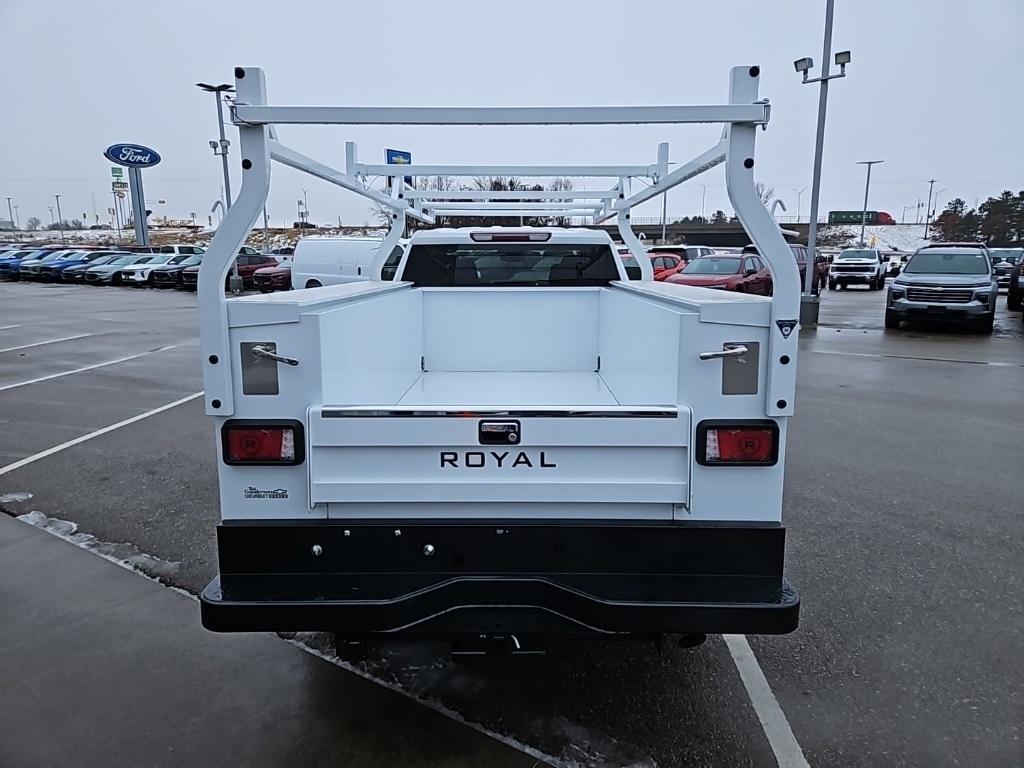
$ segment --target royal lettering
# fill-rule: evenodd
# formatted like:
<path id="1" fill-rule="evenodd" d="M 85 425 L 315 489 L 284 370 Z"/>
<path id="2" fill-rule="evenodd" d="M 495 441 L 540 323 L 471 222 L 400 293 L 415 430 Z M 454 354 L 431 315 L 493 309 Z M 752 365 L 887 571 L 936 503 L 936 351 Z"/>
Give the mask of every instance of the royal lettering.
<path id="1" fill-rule="evenodd" d="M 501 469 L 538 469 L 557 468 L 557 463 L 549 459 L 544 450 L 533 456 L 525 451 L 519 451 L 513 456 L 510 451 L 500 452 L 494 452 L 468 451 L 464 452 L 448 451 L 440 451 L 439 456 L 441 468 L 454 468 L 477 469 L 491 466 Z"/>

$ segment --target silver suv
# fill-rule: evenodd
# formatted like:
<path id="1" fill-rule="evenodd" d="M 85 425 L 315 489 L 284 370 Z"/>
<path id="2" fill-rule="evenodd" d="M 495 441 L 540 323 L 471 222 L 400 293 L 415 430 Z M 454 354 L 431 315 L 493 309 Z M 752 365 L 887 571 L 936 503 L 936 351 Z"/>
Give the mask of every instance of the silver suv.
<path id="1" fill-rule="evenodd" d="M 974 325 L 987 334 L 992 332 L 998 288 L 991 264 L 991 259 L 985 246 L 975 243 L 946 243 L 926 246 L 915 251 L 898 278 L 889 285 L 885 315 L 885 328 L 896 330 L 904 320 L 945 320 Z"/>

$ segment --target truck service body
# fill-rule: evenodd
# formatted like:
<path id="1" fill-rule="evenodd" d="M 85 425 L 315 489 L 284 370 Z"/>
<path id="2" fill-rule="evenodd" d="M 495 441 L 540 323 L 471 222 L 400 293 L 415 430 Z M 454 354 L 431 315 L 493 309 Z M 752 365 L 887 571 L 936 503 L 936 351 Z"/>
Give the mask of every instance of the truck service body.
<path id="1" fill-rule="evenodd" d="M 785 633 L 797 627 L 799 598 L 783 575 L 785 532 L 781 519 L 786 427 L 793 410 L 799 282 L 793 255 L 754 190 L 754 133 L 769 120 L 768 104 L 757 99 L 758 67 L 734 68 L 728 105 L 703 107 L 507 108 L 268 107 L 262 71 L 237 68 L 233 118 L 239 130 L 244 184 L 199 269 L 199 297 L 206 410 L 216 424 L 222 521 L 217 530 L 220 575 L 201 594 L 203 624 L 214 631 L 329 631 L 354 639 L 399 634 L 457 638 L 569 634 L 644 636 L 663 633 Z M 329 168 L 277 142 L 273 124 L 570 124 L 724 122 L 722 140 L 694 160 L 669 170 L 667 143 L 659 146 L 656 163 L 631 166 L 376 166 L 357 163 L 354 145 L 347 145 L 345 172 Z M 225 300 L 223 283 L 231 258 L 266 201 L 272 159 L 373 199 L 393 212 L 394 227 L 378 249 L 367 281 Z M 732 205 L 774 275 L 773 298 L 653 282 L 651 264 L 628 224 L 630 208 L 718 164 L 724 164 Z M 640 265 L 641 279 L 631 280 L 607 232 L 584 228 L 491 227 L 417 230 L 401 253 L 392 281 L 380 278 L 410 216 L 430 223 L 442 215 L 617 217 L 620 235 Z M 436 174 L 613 177 L 613 188 L 594 191 L 445 193 L 405 188 L 404 177 Z M 390 195 L 369 188 L 367 177 L 394 176 Z M 629 176 L 648 176 L 655 184 L 632 194 Z"/>

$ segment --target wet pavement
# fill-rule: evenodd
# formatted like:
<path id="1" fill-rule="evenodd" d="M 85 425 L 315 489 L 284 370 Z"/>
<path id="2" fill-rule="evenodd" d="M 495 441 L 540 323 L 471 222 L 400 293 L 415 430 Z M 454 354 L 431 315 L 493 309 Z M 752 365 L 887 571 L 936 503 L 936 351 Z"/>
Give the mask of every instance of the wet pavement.
<path id="1" fill-rule="evenodd" d="M 537 760 L 398 694 L 341 669 L 270 635 L 214 636 L 198 627 L 196 600 L 137 575 L 28 524 L 0 514 L 0 557 L 4 570 L 0 592 L 0 719 L 5 733 L 0 740 L 0 765 L 22 768 L 49 766 L 284 766 L 502 766 L 532 768 Z"/>
<path id="2" fill-rule="evenodd" d="M 940 765 L 1008 766 L 1023 763 L 1021 726 L 1024 719 L 1022 564 L 1019 543 L 1024 532 L 1024 478 L 1020 466 L 1024 359 L 1021 313 L 1006 313 L 1002 295 L 993 337 L 930 326 L 882 329 L 884 293 L 852 290 L 824 294 L 819 329 L 802 333 L 797 412 L 790 425 L 784 519 L 789 528 L 788 575 L 803 594 L 801 627 L 794 635 L 749 640 L 811 766 Z M 441 648 L 390 646 L 371 657 L 364 670 L 418 698 L 431 699 L 498 734 L 509 735 L 570 765 L 771 766 L 775 757 L 724 641 L 714 636 L 699 649 L 622 642 L 556 647 L 548 657 L 469 665 L 453 664 Z M 1 326 L 22 322 L 23 329 L 0 330 L 0 349 L 82 333 L 95 335 L 0 355 L 0 418 L 6 434 L 0 466 L 199 391 L 194 295 L 174 292 L 0 284 Z M 213 528 L 218 518 L 213 434 L 197 400 L 133 423 L 0 476 L 0 494 L 32 493 L 31 500 L 0 502 L 9 510 L 71 520 L 101 541 L 126 543 L 174 565 L 167 581 L 196 593 L 216 570 Z M 4 390 L 5 386 L 143 352 L 132 360 Z M 242 642 L 236 637 L 204 635 L 214 645 Z M 327 649 L 328 638 L 313 635 L 302 640 Z"/>

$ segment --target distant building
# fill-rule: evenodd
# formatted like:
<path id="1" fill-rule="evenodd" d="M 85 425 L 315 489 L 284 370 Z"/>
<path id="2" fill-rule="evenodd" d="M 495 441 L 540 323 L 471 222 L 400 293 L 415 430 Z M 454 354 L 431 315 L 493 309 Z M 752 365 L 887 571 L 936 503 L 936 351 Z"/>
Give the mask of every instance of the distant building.
<path id="1" fill-rule="evenodd" d="M 10 220 L 0 219 L 0 231 L 5 230 L 10 231 L 14 231 L 15 228 L 14 223 Z"/>

